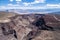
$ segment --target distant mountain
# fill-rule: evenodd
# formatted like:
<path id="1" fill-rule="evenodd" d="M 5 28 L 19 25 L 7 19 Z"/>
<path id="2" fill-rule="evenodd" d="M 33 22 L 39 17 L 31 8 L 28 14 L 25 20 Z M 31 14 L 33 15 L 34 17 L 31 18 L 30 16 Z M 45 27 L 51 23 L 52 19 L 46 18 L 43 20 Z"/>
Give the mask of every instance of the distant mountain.
<path id="1" fill-rule="evenodd" d="M 44 13 L 42 14 L 49 13 L 55 13 L 53 14 L 58 13 L 59 14 L 60 13 L 60 9 L 56 9 L 58 8 L 54 9 L 37 9 L 39 10 L 33 9 L 25 9 L 27 10 L 19 9 L 12 9 L 4 10 L 0 10 L 0 11 L 4 11 L 17 13 L 31 13 L 29 14 L 36 13 Z"/>

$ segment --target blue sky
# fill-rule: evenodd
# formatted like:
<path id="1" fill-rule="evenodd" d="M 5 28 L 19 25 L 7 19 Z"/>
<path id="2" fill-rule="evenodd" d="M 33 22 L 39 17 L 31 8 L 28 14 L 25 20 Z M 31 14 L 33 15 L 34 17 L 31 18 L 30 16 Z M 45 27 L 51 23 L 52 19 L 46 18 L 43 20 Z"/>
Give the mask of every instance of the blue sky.
<path id="1" fill-rule="evenodd" d="M 60 0 L 0 0 L 0 7 L 1 9 L 4 8 L 6 9 L 6 7 L 9 8 L 16 8 L 14 7 L 24 9 L 24 8 L 27 9 L 25 8 L 29 9 L 27 8 L 32 9 L 41 9 L 39 8 L 44 9 L 48 8 L 46 9 L 51 8 L 60 8 Z"/>
<path id="2" fill-rule="evenodd" d="M 0 0 L 0 5 L 6 5 L 11 3 L 11 4 L 17 4 L 18 1 L 21 5 L 22 3 L 26 2 L 26 3 L 30 3 L 36 1 L 36 0 Z M 46 4 L 47 3 L 47 4 L 57 4 L 60 3 L 60 0 L 46 0 L 42 2 L 46 2 L 42 4 Z M 38 0 L 39 1 L 39 0 Z M 41 0 L 40 0 L 41 1 Z"/>

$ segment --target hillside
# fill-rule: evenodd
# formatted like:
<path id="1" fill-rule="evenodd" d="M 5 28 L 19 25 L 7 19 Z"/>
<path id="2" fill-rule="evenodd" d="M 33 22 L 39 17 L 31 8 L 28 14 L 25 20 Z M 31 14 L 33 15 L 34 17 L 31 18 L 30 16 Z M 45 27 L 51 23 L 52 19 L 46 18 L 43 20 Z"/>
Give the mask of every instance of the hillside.
<path id="1" fill-rule="evenodd" d="M 60 20 L 59 22 L 60 18 L 58 17 L 60 17 L 57 13 L 57 15 L 47 14 L 25 14 L 27 15 L 22 14 L 24 15 L 20 14 L 13 13 L 5 12 L 0 12 L 0 40 L 60 40 Z"/>

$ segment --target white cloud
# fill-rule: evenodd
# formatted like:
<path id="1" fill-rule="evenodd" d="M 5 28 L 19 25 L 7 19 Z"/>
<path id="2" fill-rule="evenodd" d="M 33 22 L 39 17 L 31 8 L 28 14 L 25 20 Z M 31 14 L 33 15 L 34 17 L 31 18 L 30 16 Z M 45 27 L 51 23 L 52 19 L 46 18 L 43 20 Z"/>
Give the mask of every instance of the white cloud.
<path id="1" fill-rule="evenodd" d="M 45 3 L 46 0 L 36 0 L 33 2 L 28 3 L 24 2 L 23 4 L 26 6 L 39 3 Z"/>
<path id="2" fill-rule="evenodd" d="M 60 6 L 60 4 L 47 4 L 47 6 L 52 7 L 56 7 Z"/>
<path id="3" fill-rule="evenodd" d="M 18 1 L 22 1 L 20 0 L 15 0 Z"/>
<path id="4" fill-rule="evenodd" d="M 23 2 L 24 6 L 28 6 L 29 4 L 25 2 L 24 4 Z"/>
<path id="5" fill-rule="evenodd" d="M 14 1 L 20 2 L 22 0 L 16 0 Z M 15 0 L 10 0 L 12 2 Z"/>
<path id="6" fill-rule="evenodd" d="M 49 8 L 60 8 L 60 4 L 47 4 L 46 6 Z"/>
<path id="7" fill-rule="evenodd" d="M 21 2 L 18 1 L 15 3 L 19 4 Z"/>
<path id="8" fill-rule="evenodd" d="M 14 0 L 9 0 L 12 2 Z"/>
<path id="9" fill-rule="evenodd" d="M 7 8 L 4 6 L 0 6 L 0 10 L 3 9 Z"/>
<path id="10" fill-rule="evenodd" d="M 10 5 L 12 6 L 6 6 L 0 7 L 0 9 L 24 9 L 22 10 L 31 9 L 36 9 L 34 10 L 39 9 L 47 9 L 44 7 L 28 7 L 22 6 L 24 7 L 18 6 L 14 6 Z"/>
<path id="11" fill-rule="evenodd" d="M 42 6 L 34 6 L 36 7 L 32 6 L 27 6 L 30 4 L 24 3 L 25 6 L 21 6 L 17 4 L 13 5 L 14 4 L 9 4 L 6 6 L 0 6 L 0 9 L 24 9 L 22 10 L 29 9 L 51 9 L 56 8 L 60 8 L 60 4 L 49 4 Z"/>
<path id="12" fill-rule="evenodd" d="M 45 0 L 35 0 L 35 3 L 45 3 Z"/>
<path id="13" fill-rule="evenodd" d="M 46 0 L 36 0 L 33 2 L 30 3 L 32 4 L 41 3 L 45 3 Z"/>
<path id="14" fill-rule="evenodd" d="M 15 6 L 16 6 L 16 7 L 21 5 L 17 4 L 13 5 L 15 4 L 8 4 L 7 6 L 11 7 L 12 5 L 12 7 Z"/>
<path id="15" fill-rule="evenodd" d="M 14 4 L 8 4 L 8 6 L 12 6 Z"/>

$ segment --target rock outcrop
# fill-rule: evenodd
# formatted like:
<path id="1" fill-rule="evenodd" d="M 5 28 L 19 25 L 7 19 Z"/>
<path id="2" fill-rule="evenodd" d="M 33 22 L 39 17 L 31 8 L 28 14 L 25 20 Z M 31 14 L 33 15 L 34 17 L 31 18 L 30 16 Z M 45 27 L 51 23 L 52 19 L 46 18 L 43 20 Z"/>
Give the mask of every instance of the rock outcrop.
<path id="1" fill-rule="evenodd" d="M 51 22 L 52 23 L 51 21 L 55 22 L 52 20 L 49 21 L 49 19 L 50 17 L 48 18 L 48 17 L 46 17 L 46 15 L 43 14 L 26 14 L 27 15 L 13 14 L 13 13 L 6 13 L 6 12 L 3 12 L 3 15 L 2 12 L 1 13 L 2 16 L 1 16 L 1 18 L 0 18 L 0 38 L 1 40 L 60 40 L 59 36 L 60 37 L 60 34 L 59 34 L 60 33 L 59 30 L 56 31 L 54 28 L 56 27 L 53 27 L 53 25 L 48 23 L 48 22 Z M 6 16 L 6 14 L 8 15 Z M 43 18 L 41 18 L 43 16 Z M 5 13 L 5 14 L 4 13 Z M 52 18 L 52 17 L 51 17 Z M 48 19 L 47 18 L 48 18 Z M 51 26 L 50 25 L 51 25 Z M 58 26 L 58 25 L 57 26 Z M 51 27 L 52 26 L 52 27 Z"/>

